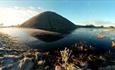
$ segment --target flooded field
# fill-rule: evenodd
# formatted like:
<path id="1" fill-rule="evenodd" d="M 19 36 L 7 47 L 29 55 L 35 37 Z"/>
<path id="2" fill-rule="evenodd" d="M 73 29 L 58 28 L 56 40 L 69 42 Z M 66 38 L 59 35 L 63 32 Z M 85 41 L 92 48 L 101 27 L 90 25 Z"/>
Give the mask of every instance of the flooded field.
<path id="1" fill-rule="evenodd" d="M 75 30 L 69 34 L 62 38 L 56 41 L 48 42 L 45 41 L 40 39 L 33 36 L 32 33 L 38 32 L 38 34 L 41 33 L 51 33 L 43 30 L 34 29 L 20 28 L 1 28 L 0 30 L 1 34 L 0 41 L 1 39 L 0 58 L 1 62 L 0 63 L 0 69 L 4 70 L 14 70 L 18 68 L 20 70 L 20 69 L 35 70 L 39 69 L 42 70 L 55 70 L 59 68 L 61 69 L 68 70 L 66 69 L 77 70 L 75 69 L 80 70 L 103 70 L 114 70 L 115 68 L 115 59 L 114 55 L 115 49 L 114 47 L 115 37 L 114 29 L 105 29 L 99 28 L 101 29 L 93 28 L 79 28 Z M 45 50 L 45 52 L 40 52 L 39 49 Z M 58 48 L 63 48 L 62 47 L 66 49 L 60 49 Z M 29 65 L 29 69 L 28 67 Z M 56 50 L 53 50 L 54 49 Z M 51 51 L 48 51 L 49 50 Z"/>
<path id="2" fill-rule="evenodd" d="M 56 41 L 48 42 L 41 39 L 40 40 L 38 36 L 37 38 L 33 36 L 32 35 L 36 33 L 40 34 L 47 33 L 49 32 L 41 30 L 36 29 L 22 28 L 0 28 L 0 32 L 7 34 L 16 39 L 28 45 L 32 48 L 45 49 L 54 48 L 58 47 L 56 48 L 66 47 L 64 46 L 69 46 L 77 42 L 83 42 L 91 45 L 96 47 L 98 49 L 109 50 L 114 51 L 115 47 L 114 49 L 115 45 L 114 45 L 115 43 L 115 29 L 107 28 L 78 28 L 69 34 L 64 36 L 64 37 Z"/>

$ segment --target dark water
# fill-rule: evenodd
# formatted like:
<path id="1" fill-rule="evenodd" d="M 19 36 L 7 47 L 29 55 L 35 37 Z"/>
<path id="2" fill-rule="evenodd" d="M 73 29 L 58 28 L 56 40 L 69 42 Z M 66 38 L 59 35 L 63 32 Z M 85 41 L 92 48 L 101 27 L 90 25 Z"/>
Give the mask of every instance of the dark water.
<path id="1" fill-rule="evenodd" d="M 56 41 L 50 42 L 46 42 L 36 38 L 32 36 L 31 35 L 29 31 L 34 31 L 34 29 L 22 28 L 0 28 L 0 32 L 6 33 L 7 34 L 14 38 L 15 38 L 20 41 L 33 48 L 43 49 L 47 49 L 58 48 L 56 47 L 60 48 L 68 46 L 73 44 L 77 42 L 84 42 L 93 46 L 97 48 L 98 49 L 107 50 L 112 49 L 110 50 L 115 51 L 115 48 L 113 47 L 112 46 L 112 41 L 115 42 L 115 29 L 103 28 L 78 28 L 69 34 L 67 35 L 63 38 Z M 102 37 L 100 38 L 98 38 L 98 35 L 102 35 Z"/>

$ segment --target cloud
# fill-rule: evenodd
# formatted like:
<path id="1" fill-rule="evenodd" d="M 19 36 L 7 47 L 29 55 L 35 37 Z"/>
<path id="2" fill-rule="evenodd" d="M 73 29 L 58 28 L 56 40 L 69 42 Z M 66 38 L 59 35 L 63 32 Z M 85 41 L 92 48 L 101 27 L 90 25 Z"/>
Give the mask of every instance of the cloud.
<path id="1" fill-rule="evenodd" d="M 20 24 L 24 22 L 30 18 L 46 10 L 42 9 L 44 8 L 38 7 L 32 7 L 34 6 L 26 7 L 21 7 L 16 6 L 12 7 L 0 7 L 0 23 L 2 23 L 6 26 L 9 25 L 7 26 L 11 25 L 15 25 Z"/>
<path id="2" fill-rule="evenodd" d="M 107 26 L 115 26 L 115 23 L 113 22 L 107 21 L 103 21 L 97 20 L 99 21 L 95 20 L 92 20 L 88 21 L 83 21 L 79 23 L 82 25 L 88 25 L 92 24 L 98 26 L 102 26 L 100 25 Z"/>

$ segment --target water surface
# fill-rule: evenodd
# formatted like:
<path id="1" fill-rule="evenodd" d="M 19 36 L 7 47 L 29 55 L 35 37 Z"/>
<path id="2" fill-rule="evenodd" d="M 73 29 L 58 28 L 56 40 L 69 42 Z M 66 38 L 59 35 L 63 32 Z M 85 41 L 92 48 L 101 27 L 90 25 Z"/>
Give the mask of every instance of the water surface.
<path id="1" fill-rule="evenodd" d="M 91 45 L 96 47 L 98 49 L 102 49 L 106 50 L 111 49 L 113 52 L 115 49 L 113 46 L 112 48 L 112 41 L 115 42 L 115 29 L 107 28 L 78 28 L 74 30 L 74 31 L 67 35 L 63 38 L 60 39 L 56 41 L 50 42 L 46 42 L 38 38 L 32 36 L 31 34 L 32 32 L 36 33 L 34 32 L 39 31 L 39 33 L 45 32 L 43 31 L 38 29 L 24 28 L 0 28 L 0 32 L 7 34 L 14 38 L 15 38 L 20 41 L 28 45 L 29 45 L 29 47 L 41 49 L 48 49 L 55 48 L 59 47 L 57 48 L 68 46 L 77 42 L 84 42 Z"/>

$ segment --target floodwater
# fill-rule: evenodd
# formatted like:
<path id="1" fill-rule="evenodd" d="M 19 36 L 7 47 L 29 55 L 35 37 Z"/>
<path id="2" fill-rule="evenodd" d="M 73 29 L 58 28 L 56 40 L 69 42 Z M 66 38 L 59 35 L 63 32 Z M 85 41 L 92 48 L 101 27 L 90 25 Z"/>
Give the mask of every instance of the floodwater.
<path id="1" fill-rule="evenodd" d="M 18 28 L 12 27 L 14 28 L 0 28 L 0 32 L 7 34 L 16 39 L 24 43 L 30 47 L 32 48 L 45 49 L 60 48 L 72 45 L 73 44 L 79 42 L 84 42 L 88 44 L 97 48 L 97 49 L 106 50 L 110 50 L 115 52 L 115 46 L 111 44 L 114 44 L 115 42 L 115 29 L 109 28 L 78 28 L 74 30 L 74 31 L 67 35 L 63 38 L 60 39 L 56 41 L 51 42 L 47 42 L 40 39 L 32 36 L 31 34 L 32 32 L 35 33 L 34 31 L 38 31 L 37 30 L 41 33 L 45 31 L 43 31 L 38 29 L 24 28 Z"/>

